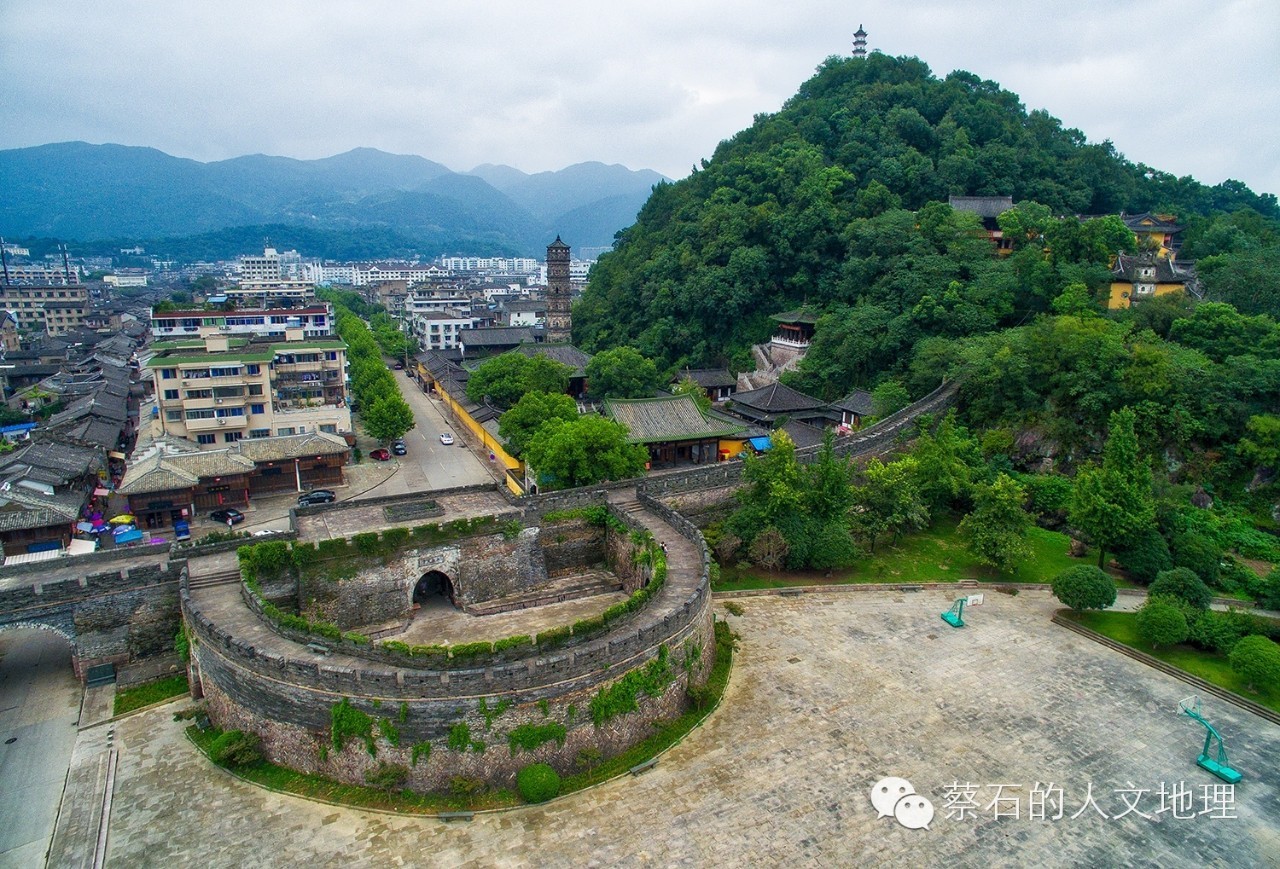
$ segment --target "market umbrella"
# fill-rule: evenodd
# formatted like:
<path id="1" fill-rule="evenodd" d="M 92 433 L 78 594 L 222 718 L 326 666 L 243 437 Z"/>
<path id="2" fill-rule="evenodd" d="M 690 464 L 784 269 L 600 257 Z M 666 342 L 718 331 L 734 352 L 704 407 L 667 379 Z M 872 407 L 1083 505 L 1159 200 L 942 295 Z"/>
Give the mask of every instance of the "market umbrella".
<path id="1" fill-rule="evenodd" d="M 117 525 L 112 529 L 114 534 L 117 538 L 131 531 L 137 530 L 131 525 Z"/>
<path id="2" fill-rule="evenodd" d="M 110 524 L 116 525 L 129 524 L 133 524 L 137 521 L 134 516 L 130 514 L 122 514 L 116 516 L 109 520 Z"/>

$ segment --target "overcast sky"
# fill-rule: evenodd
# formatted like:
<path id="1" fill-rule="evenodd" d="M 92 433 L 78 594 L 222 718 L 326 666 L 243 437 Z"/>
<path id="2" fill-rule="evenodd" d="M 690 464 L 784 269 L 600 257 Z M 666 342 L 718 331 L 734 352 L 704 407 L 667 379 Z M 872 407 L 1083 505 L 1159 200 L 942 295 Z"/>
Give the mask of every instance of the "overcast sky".
<path id="1" fill-rule="evenodd" d="M 532 173 L 590 160 L 654 169 L 676 179 L 759 113 L 776 111 L 827 55 L 849 53 L 852 33 L 862 23 L 871 47 L 894 55 L 917 55 L 939 76 L 959 67 L 1001 83 L 1032 109 L 1043 108 L 1095 141 L 1110 139 L 1131 160 L 1212 183 L 1236 177 L 1260 192 L 1280 192 L 1280 4 L 1272 0 L 1168 1 L 1046 0 L 1037 4 L 927 0 L 689 0 L 514 2 L 510 0 L 214 0 L 0 0 L 0 149 L 71 140 L 143 145 L 206 162 L 255 152 L 313 159 L 362 146 L 425 156 L 461 172 L 483 163 L 503 163 Z"/>

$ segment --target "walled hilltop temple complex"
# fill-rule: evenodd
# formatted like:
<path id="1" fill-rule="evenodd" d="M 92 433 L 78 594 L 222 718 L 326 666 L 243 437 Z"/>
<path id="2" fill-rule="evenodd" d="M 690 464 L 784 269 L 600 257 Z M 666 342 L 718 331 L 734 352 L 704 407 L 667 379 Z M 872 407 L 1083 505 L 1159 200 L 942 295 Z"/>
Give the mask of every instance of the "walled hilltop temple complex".
<path id="1" fill-rule="evenodd" d="M 432 493 L 429 501 L 363 502 L 297 511 L 297 540 L 264 542 L 240 551 L 242 575 L 188 576 L 179 591 L 191 643 L 190 678 L 194 696 L 205 698 L 210 719 L 220 728 L 258 734 L 265 757 L 292 768 L 359 785 L 384 762 L 408 768 L 407 788 L 447 791 L 457 778 L 510 787 L 519 768 L 542 761 L 567 774 L 626 750 L 653 733 L 653 722 L 679 716 L 714 664 L 714 641 L 705 544 L 694 526 L 635 488 L 573 492 L 516 502 L 489 487 Z"/>

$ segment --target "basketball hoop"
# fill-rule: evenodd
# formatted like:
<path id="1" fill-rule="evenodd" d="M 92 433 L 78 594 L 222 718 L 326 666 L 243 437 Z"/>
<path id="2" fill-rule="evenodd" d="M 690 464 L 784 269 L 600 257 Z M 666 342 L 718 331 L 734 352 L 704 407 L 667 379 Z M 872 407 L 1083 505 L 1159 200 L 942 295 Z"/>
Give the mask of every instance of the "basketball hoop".
<path id="1" fill-rule="evenodd" d="M 1199 695 L 1192 695 L 1179 701 L 1179 706 L 1180 712 L 1194 718 L 1199 718 L 1201 715 L 1201 701 Z"/>

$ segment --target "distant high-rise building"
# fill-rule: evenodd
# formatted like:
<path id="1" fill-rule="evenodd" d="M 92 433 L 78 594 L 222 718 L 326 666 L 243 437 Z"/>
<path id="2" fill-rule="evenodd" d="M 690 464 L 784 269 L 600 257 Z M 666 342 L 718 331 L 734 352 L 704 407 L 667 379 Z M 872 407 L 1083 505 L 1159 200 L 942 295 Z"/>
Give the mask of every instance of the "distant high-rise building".
<path id="1" fill-rule="evenodd" d="M 867 34 L 863 29 L 861 24 L 854 35 L 853 49 L 852 56 L 856 58 L 865 58 L 867 53 Z"/>
<path id="2" fill-rule="evenodd" d="M 546 342 L 551 343 L 569 343 L 571 339 L 571 312 L 570 247 L 558 237 L 547 249 L 546 331 Z"/>

